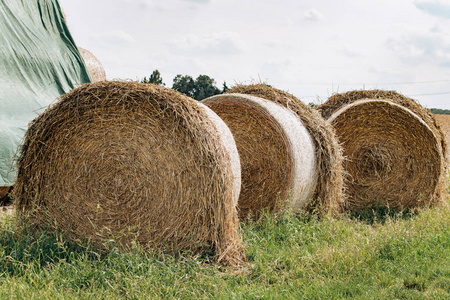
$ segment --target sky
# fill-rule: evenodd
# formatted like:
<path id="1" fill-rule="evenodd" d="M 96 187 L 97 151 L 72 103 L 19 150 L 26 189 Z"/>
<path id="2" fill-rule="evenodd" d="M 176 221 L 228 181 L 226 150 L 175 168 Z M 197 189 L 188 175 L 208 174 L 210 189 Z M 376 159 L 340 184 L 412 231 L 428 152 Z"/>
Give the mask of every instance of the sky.
<path id="1" fill-rule="evenodd" d="M 394 90 L 417 101 L 427 108 L 450 109 L 450 0 L 226 0 L 58 0 L 66 15 L 69 29 L 77 45 L 90 51 L 102 62 L 109 80 L 120 79 L 138 80 L 149 76 L 155 69 L 159 70 L 167 87 L 171 87 L 176 74 L 196 76 L 204 74 L 214 78 L 220 89 L 224 81 L 228 86 L 264 82 L 294 95 L 306 103 L 324 103 L 330 95 L 352 90 L 369 89 Z"/>

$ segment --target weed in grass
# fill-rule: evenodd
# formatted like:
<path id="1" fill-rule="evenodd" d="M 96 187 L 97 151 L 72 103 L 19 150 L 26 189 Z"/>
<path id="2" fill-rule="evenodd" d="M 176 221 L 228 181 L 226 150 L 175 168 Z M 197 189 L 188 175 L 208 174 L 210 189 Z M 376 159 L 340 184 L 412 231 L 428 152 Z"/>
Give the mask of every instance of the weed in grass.
<path id="1" fill-rule="evenodd" d="M 404 280 L 404 284 L 405 288 L 410 289 L 414 289 L 419 291 L 423 291 L 426 289 L 426 285 L 424 280 L 422 279 L 415 278 L 413 279 L 408 279 Z"/>

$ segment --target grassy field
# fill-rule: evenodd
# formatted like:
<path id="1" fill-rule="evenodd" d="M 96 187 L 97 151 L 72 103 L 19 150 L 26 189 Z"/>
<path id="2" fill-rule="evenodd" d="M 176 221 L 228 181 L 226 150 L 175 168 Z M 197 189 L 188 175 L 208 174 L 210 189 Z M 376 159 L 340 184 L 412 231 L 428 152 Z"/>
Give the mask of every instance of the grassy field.
<path id="1" fill-rule="evenodd" d="M 55 234 L 24 229 L 15 225 L 11 216 L 0 221 L 0 299 L 29 299 L 33 298 L 78 299 L 118 298 L 133 299 L 160 298 L 176 298 L 277 299 L 281 298 L 300 299 L 450 299 L 450 206 L 446 204 L 440 207 L 424 210 L 417 214 L 368 214 L 357 216 L 344 216 L 338 219 L 310 219 L 287 214 L 278 219 L 269 217 L 255 224 L 242 224 L 242 232 L 249 264 L 241 269 L 228 269 L 207 261 L 209 257 L 197 257 L 187 254 L 175 256 L 143 252 L 137 249 L 128 253 L 116 252 L 103 256 L 92 250 L 65 243 L 62 237 Z"/>

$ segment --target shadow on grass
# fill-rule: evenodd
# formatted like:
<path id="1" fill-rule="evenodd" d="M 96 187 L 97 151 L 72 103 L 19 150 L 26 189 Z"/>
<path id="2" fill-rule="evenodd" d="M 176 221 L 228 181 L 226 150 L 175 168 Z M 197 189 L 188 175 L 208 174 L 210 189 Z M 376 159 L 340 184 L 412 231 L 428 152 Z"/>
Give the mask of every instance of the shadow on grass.
<path id="1" fill-rule="evenodd" d="M 355 219 L 367 224 L 371 225 L 376 223 L 383 224 L 388 220 L 404 220 L 413 218 L 417 213 L 415 210 L 400 210 L 392 209 L 388 207 L 374 204 L 371 207 L 364 210 L 358 211 L 349 212 L 350 219 Z"/>
<path id="2" fill-rule="evenodd" d="M 159 266 L 166 262 L 174 266 L 185 265 L 197 265 L 198 262 L 212 264 L 216 262 L 214 251 L 206 251 L 200 254 L 187 251 L 175 250 L 169 255 L 162 250 L 152 249 L 144 249 L 142 245 L 136 244 L 126 248 L 122 247 L 118 242 L 108 241 L 108 250 L 101 250 L 88 240 L 81 240 L 73 241 L 53 228 L 48 229 L 36 228 L 31 224 L 18 218 L 11 217 L 4 221 L 0 222 L 0 276 L 18 277 L 29 276 L 26 274 L 38 274 L 43 270 L 59 265 L 71 266 L 75 269 L 82 268 L 88 269 L 94 266 L 103 266 L 108 265 L 121 270 L 130 268 L 129 263 L 134 261 L 138 265 L 144 264 L 149 267 L 155 264 Z"/>
<path id="3" fill-rule="evenodd" d="M 68 262 L 81 259 L 81 257 L 93 259 L 98 259 L 102 256 L 89 247 L 85 247 L 66 242 L 62 235 L 45 230 L 36 229 L 24 224 L 18 220 L 10 220 L 0 223 L 0 267 L 1 273 L 11 276 L 21 276 L 33 269 L 45 267 L 56 264 L 63 261 Z"/>

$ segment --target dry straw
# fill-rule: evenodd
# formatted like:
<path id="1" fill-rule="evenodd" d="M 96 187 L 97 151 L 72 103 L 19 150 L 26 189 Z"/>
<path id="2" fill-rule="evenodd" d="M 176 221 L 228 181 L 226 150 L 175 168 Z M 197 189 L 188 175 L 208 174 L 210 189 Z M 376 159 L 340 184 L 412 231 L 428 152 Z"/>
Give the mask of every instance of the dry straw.
<path id="1" fill-rule="evenodd" d="M 18 162 L 18 176 L 15 191 L 19 212 L 31 214 L 31 220 L 41 226 L 55 226 L 73 240 L 88 240 L 101 249 L 109 249 L 108 241 L 113 240 L 128 248 L 136 242 L 147 248 L 161 249 L 170 252 L 181 250 L 200 251 L 214 251 L 219 262 L 234 265 L 239 264 L 243 257 L 235 201 L 235 186 L 230 157 L 219 131 L 204 109 L 193 100 L 175 91 L 155 85 L 126 82 L 103 82 L 84 85 L 60 97 L 60 101 L 34 120 L 27 132 Z"/>
<path id="2" fill-rule="evenodd" d="M 8 193 L 10 189 L 10 186 L 4 186 L 0 187 L 0 199 L 2 199 L 7 196 Z"/>
<path id="3" fill-rule="evenodd" d="M 241 218 L 246 218 L 251 211 L 257 216 L 262 209 L 268 209 L 275 211 L 286 206 L 286 199 L 290 198 L 291 205 L 295 210 L 302 209 L 310 212 L 327 213 L 334 214 L 338 212 L 343 201 L 342 192 L 343 185 L 342 170 L 342 155 L 332 128 L 323 120 L 321 116 L 292 95 L 270 87 L 264 84 L 238 85 L 231 89 L 229 96 L 234 95 L 242 100 L 231 100 L 218 95 L 214 101 L 208 104 L 229 126 L 235 138 L 241 158 L 242 174 L 242 188 L 239 200 L 239 212 Z M 301 118 L 294 117 L 300 124 L 293 129 L 297 137 L 290 141 L 285 132 L 290 127 L 282 124 L 287 117 L 283 117 L 272 110 L 261 110 L 258 105 L 246 103 L 244 94 L 256 96 L 276 105 L 294 116 L 293 111 Z M 295 174 L 303 173 L 298 183 L 303 188 L 297 189 L 293 188 L 293 181 L 297 180 Z M 313 162 L 314 172 L 310 173 L 310 178 L 305 178 L 308 167 Z M 303 129 L 304 133 L 300 134 Z"/>
<path id="4" fill-rule="evenodd" d="M 230 130 L 224 121 L 213 111 L 208 107 L 199 102 L 196 102 L 200 107 L 207 114 L 209 118 L 214 124 L 217 130 L 223 146 L 225 147 L 226 154 L 229 156 L 230 160 L 231 168 L 233 179 L 233 202 L 235 206 L 237 206 L 240 193 L 241 185 L 241 170 L 240 159 L 236 144 L 233 136 Z"/>
<path id="5" fill-rule="evenodd" d="M 104 69 L 100 61 L 89 51 L 80 47 L 78 49 L 84 60 L 89 73 L 91 75 L 92 81 L 93 82 L 103 81 L 106 80 L 106 74 Z"/>
<path id="6" fill-rule="evenodd" d="M 234 135 L 242 161 L 243 169 L 243 183 L 242 192 L 239 202 L 239 210 L 241 218 L 246 218 L 252 212 L 258 215 L 261 208 L 275 208 L 284 207 L 284 202 L 289 202 L 293 209 L 301 208 L 309 199 L 315 186 L 317 177 L 314 158 L 314 146 L 309 136 L 298 118 L 290 111 L 274 103 L 264 99 L 242 94 L 227 94 L 210 97 L 203 102 L 218 114 L 230 127 Z M 294 143 L 299 139 L 304 143 Z"/>
<path id="7" fill-rule="evenodd" d="M 12 186 L 4 186 L 0 187 L 0 206 L 5 204 L 10 201 L 9 200 L 8 194 L 12 191 Z"/>
<path id="8" fill-rule="evenodd" d="M 348 195 L 347 209 L 352 210 L 362 210 L 376 205 L 385 206 L 395 209 L 414 209 L 422 207 L 441 201 L 445 185 L 446 163 L 445 159 L 446 145 L 444 137 L 432 114 L 413 100 L 392 91 L 371 90 L 369 91 L 354 91 L 333 96 L 325 103 L 317 107 L 322 114 L 335 129 L 343 146 L 346 159 L 344 167 L 349 176 L 347 185 Z"/>

